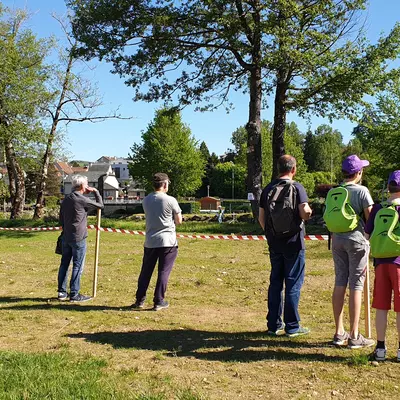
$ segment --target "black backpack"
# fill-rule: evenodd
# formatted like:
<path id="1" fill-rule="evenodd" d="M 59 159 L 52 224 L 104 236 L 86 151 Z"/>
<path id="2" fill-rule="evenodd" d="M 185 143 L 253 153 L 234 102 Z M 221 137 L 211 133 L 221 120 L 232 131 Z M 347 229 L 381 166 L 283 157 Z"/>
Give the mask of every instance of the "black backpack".
<path id="1" fill-rule="evenodd" d="M 293 236 L 302 230 L 302 221 L 299 216 L 297 199 L 298 193 L 293 180 L 282 180 L 273 186 L 271 190 L 267 194 L 265 211 L 266 219 L 265 227 L 273 232 L 273 235 L 278 238 L 288 238 Z"/>

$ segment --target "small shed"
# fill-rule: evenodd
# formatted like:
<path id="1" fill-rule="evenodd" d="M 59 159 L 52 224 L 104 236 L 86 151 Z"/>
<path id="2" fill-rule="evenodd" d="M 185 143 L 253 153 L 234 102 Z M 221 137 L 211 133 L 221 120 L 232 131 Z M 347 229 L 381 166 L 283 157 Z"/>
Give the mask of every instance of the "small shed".
<path id="1" fill-rule="evenodd" d="M 201 210 L 218 210 L 218 206 L 219 208 L 221 205 L 221 201 L 220 199 L 208 196 L 200 199 Z"/>

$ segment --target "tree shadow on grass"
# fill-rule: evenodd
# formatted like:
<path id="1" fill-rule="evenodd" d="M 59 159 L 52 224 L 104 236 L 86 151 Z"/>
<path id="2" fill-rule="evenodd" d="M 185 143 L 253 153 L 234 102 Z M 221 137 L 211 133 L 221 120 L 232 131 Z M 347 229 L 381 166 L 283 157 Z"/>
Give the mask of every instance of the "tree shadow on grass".
<path id="1" fill-rule="evenodd" d="M 68 311 L 73 310 L 84 312 L 93 311 L 104 311 L 109 310 L 118 311 L 131 310 L 131 306 L 116 306 L 96 305 L 84 302 L 84 304 L 72 303 L 68 301 L 61 302 L 56 298 L 44 298 L 4 297 L 0 297 L 0 303 L 13 304 L 9 306 L 2 306 L 0 310 L 14 310 L 18 311 L 37 310 L 44 310 L 55 309 Z M 32 303 L 32 302 L 36 304 L 17 304 L 20 303 Z"/>
<path id="2" fill-rule="evenodd" d="M 285 337 L 279 338 L 269 338 L 265 332 L 245 332 L 231 333 L 202 331 L 190 330 L 155 330 L 124 332 L 104 332 L 71 334 L 67 336 L 76 339 L 83 339 L 90 342 L 112 345 L 114 348 L 137 349 L 167 352 L 168 357 L 191 357 L 202 360 L 226 362 L 252 362 L 272 360 L 281 361 L 309 361 L 332 362 L 348 362 L 349 358 L 338 354 L 325 354 L 324 349 L 328 349 L 325 343 L 307 342 L 304 338 L 290 339 Z"/>
<path id="3" fill-rule="evenodd" d="M 30 231 L 0 231 L 0 239 L 4 238 L 5 239 L 19 239 L 23 238 L 24 239 L 33 237 L 38 235 L 38 232 Z"/>

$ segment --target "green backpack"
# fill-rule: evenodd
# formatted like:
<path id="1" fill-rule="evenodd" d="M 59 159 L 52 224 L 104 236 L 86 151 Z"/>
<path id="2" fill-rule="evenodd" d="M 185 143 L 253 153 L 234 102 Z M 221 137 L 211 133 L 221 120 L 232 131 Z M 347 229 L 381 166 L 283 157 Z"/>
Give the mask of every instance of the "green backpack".
<path id="1" fill-rule="evenodd" d="M 353 231 L 358 226 L 359 217 L 354 210 L 348 200 L 349 198 L 349 193 L 345 186 L 343 185 L 332 189 L 328 192 L 325 204 L 325 210 L 323 217 L 328 230 L 334 233 L 340 233 Z"/>
<path id="2" fill-rule="evenodd" d="M 381 203 L 383 207 L 377 212 L 374 221 L 374 229 L 370 237 L 371 255 L 375 258 L 388 258 L 400 256 L 400 232 L 399 215 L 395 205 L 400 205 L 400 203 L 394 203 L 390 205 L 386 202 Z"/>

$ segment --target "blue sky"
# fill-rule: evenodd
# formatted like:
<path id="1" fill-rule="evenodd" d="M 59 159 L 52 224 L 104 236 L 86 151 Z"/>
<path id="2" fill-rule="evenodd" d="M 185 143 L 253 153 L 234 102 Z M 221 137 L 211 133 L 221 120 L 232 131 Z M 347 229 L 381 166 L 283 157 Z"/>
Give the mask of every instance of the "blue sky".
<path id="1" fill-rule="evenodd" d="M 95 69 L 88 74 L 88 78 L 97 83 L 99 90 L 103 97 L 103 106 L 99 113 L 107 114 L 111 110 L 118 108 L 121 114 L 134 117 L 130 120 L 110 120 L 100 123 L 70 123 L 67 129 L 66 142 L 66 150 L 70 153 L 70 158 L 86 160 L 94 160 L 103 155 L 126 157 L 132 144 L 141 140 L 141 131 L 145 130 L 148 125 L 154 117 L 154 111 L 162 104 L 137 102 L 132 102 L 133 90 L 125 86 L 122 79 L 110 73 L 111 66 L 104 63 L 93 62 Z M 205 141 L 210 151 L 219 155 L 224 153 L 226 149 L 232 147 L 230 140 L 232 132 L 238 127 L 246 123 L 248 116 L 248 95 L 233 93 L 229 100 L 234 103 L 234 108 L 228 115 L 223 108 L 216 111 L 204 113 L 194 112 L 194 107 L 187 107 L 182 114 L 184 122 L 189 125 L 195 138 L 200 141 Z M 46 37 L 53 34 L 58 37 L 62 37 L 58 24 L 51 16 L 52 11 L 62 16 L 66 10 L 64 0 L 0 0 L 6 6 L 12 8 L 26 8 L 33 13 L 27 25 L 40 37 Z M 388 33 L 393 26 L 400 18 L 400 0 L 370 0 L 370 6 L 368 10 L 366 27 L 369 40 L 375 42 L 380 33 Z M 301 131 L 305 132 L 309 126 L 314 130 L 318 125 L 329 122 L 320 118 L 312 117 L 310 121 L 302 119 L 292 112 L 288 117 L 288 122 L 293 121 L 297 123 Z M 349 140 L 354 124 L 346 120 L 334 120 L 331 125 L 342 133 L 345 143 Z M 273 103 L 269 100 L 270 108 L 262 111 L 262 118 L 272 120 L 273 112 Z"/>

